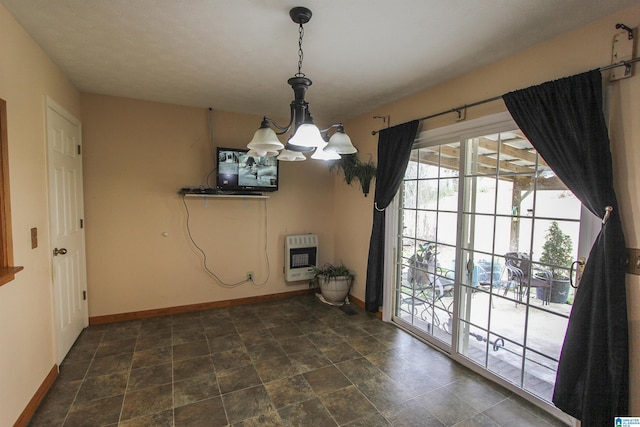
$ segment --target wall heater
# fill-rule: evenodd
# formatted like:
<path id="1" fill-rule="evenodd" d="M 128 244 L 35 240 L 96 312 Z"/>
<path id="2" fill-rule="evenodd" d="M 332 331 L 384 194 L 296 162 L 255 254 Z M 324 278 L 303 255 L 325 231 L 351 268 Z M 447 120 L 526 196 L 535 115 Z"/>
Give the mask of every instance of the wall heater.
<path id="1" fill-rule="evenodd" d="M 305 234 L 301 235 L 294 235 L 286 236 L 285 243 L 285 280 L 289 282 L 307 280 L 313 279 L 313 267 L 317 266 L 318 258 L 318 240 L 317 235 L 311 234 Z"/>

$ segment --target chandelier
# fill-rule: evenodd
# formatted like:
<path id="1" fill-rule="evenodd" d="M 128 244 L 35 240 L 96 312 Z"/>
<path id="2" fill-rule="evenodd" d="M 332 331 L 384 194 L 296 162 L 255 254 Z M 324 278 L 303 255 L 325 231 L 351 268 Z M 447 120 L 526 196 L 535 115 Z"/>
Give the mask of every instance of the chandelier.
<path id="1" fill-rule="evenodd" d="M 277 156 L 277 160 L 290 161 L 299 161 L 306 160 L 304 153 L 312 153 L 311 159 L 334 160 L 340 159 L 340 154 L 352 154 L 358 152 L 345 132 L 342 123 L 335 123 L 324 129 L 320 129 L 315 125 L 309 110 L 309 104 L 305 100 L 306 91 L 312 83 L 302 71 L 303 54 L 302 43 L 304 32 L 303 24 L 308 23 L 312 15 L 311 11 L 304 7 L 295 7 L 290 10 L 289 14 L 294 23 L 299 24 L 298 57 L 298 72 L 286 82 L 293 88 L 294 98 L 290 105 L 290 120 L 286 126 L 279 125 L 272 119 L 265 116 L 262 121 L 260 128 L 256 131 L 251 141 L 247 146 L 250 155 L 261 157 L 270 157 Z M 286 146 L 281 143 L 277 136 L 285 134 L 291 130 Z M 333 134 L 328 136 L 333 128 Z"/>

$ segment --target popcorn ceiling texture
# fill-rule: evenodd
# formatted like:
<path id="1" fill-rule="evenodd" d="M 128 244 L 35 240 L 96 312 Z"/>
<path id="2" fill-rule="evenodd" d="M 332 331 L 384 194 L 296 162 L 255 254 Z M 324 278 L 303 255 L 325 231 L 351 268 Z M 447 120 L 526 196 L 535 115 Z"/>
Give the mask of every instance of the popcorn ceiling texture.
<path id="1" fill-rule="evenodd" d="M 285 81 L 297 71 L 298 27 L 289 18 L 288 11 L 295 2 L 280 0 L 135 0 L 92 1 L 88 0 L 0 0 L 82 92 L 103 94 L 277 117 L 288 117 L 292 93 Z M 404 0 L 400 2 L 341 1 L 301 1 L 313 11 L 313 18 L 305 26 L 303 71 L 314 83 L 306 96 L 318 123 L 346 120 L 469 71 L 631 5 L 634 0 L 566 0 L 559 2 L 544 0 L 494 0 L 490 2 Z"/>

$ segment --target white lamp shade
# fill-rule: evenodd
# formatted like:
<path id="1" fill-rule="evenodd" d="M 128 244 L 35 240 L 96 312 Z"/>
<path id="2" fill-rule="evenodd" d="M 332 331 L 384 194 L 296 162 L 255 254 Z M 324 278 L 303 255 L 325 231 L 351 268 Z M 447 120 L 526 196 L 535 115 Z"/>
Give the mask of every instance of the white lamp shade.
<path id="1" fill-rule="evenodd" d="M 297 152 L 285 149 L 283 149 L 280 153 L 277 158 L 277 160 L 286 161 L 302 161 L 306 160 L 306 158 L 301 152 Z"/>
<path id="2" fill-rule="evenodd" d="M 352 144 L 350 137 L 346 133 L 337 131 L 333 134 L 329 140 L 328 145 L 324 150 L 331 152 L 335 152 L 339 154 L 353 154 L 357 152 L 357 150 Z"/>
<path id="3" fill-rule="evenodd" d="M 318 128 L 314 124 L 308 123 L 302 123 L 296 130 L 294 135 L 289 139 L 289 143 L 296 146 L 313 148 L 318 147 L 324 146 L 325 142 L 322 137 Z"/>
<path id="4" fill-rule="evenodd" d="M 337 152 L 333 151 L 325 151 L 324 148 L 329 144 L 325 143 L 320 147 L 316 148 L 315 152 L 314 153 L 311 157 L 312 159 L 321 160 L 337 160 L 341 158 L 341 157 Z"/>
<path id="5" fill-rule="evenodd" d="M 248 148 L 261 152 L 276 151 L 280 150 L 285 147 L 278 139 L 274 131 L 269 127 L 260 127 L 255 133 L 251 141 L 247 146 Z"/>
<path id="6" fill-rule="evenodd" d="M 262 150 L 250 149 L 247 153 L 248 156 L 255 157 L 271 157 L 278 156 L 279 152 L 275 150 Z"/>

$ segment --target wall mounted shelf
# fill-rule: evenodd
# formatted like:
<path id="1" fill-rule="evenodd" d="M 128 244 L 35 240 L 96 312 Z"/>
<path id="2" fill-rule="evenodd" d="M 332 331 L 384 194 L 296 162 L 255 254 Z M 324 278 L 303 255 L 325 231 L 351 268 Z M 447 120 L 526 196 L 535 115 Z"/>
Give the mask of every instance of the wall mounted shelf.
<path id="1" fill-rule="evenodd" d="M 229 198 L 252 199 L 267 199 L 270 197 L 267 195 L 259 195 L 237 194 L 184 194 L 184 197 L 191 198 Z"/>

